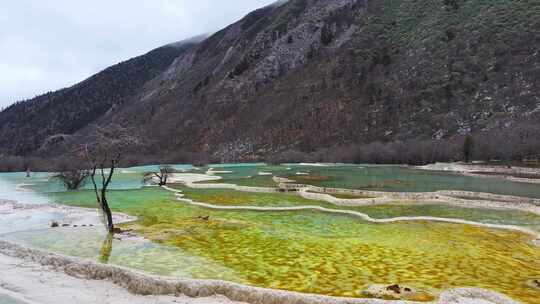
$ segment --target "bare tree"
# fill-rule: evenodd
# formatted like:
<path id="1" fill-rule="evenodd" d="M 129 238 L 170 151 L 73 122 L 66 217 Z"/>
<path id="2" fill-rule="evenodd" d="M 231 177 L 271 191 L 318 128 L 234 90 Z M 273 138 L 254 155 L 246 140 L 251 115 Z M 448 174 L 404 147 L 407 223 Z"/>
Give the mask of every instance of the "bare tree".
<path id="1" fill-rule="evenodd" d="M 95 129 L 88 143 L 83 145 L 80 150 L 88 162 L 90 169 L 90 176 L 98 203 L 105 216 L 107 228 L 110 234 L 115 232 L 111 210 L 107 198 L 107 192 L 112 181 L 116 169 L 127 152 L 140 144 L 139 138 L 135 135 L 138 133 L 131 129 L 125 128 L 116 124 L 112 124 L 104 127 L 95 126 Z"/>
<path id="2" fill-rule="evenodd" d="M 57 180 L 61 182 L 68 190 L 77 190 L 85 185 L 90 175 L 90 172 L 87 167 L 84 160 L 79 157 L 68 157 L 61 160 L 54 165 L 54 170 L 58 172 L 51 176 L 50 180 Z"/>
<path id="3" fill-rule="evenodd" d="M 77 190 L 85 185 L 90 174 L 89 170 L 72 168 L 68 170 L 62 171 L 57 173 L 52 176 L 52 179 L 58 180 L 63 183 L 68 190 Z"/>
<path id="4" fill-rule="evenodd" d="M 150 182 L 154 181 L 156 179 L 158 180 L 158 184 L 159 186 L 163 186 L 167 185 L 168 179 L 170 175 L 170 174 L 174 173 L 174 169 L 170 166 L 160 166 L 159 171 L 160 172 L 146 172 L 143 176 L 143 182 L 147 183 Z"/>

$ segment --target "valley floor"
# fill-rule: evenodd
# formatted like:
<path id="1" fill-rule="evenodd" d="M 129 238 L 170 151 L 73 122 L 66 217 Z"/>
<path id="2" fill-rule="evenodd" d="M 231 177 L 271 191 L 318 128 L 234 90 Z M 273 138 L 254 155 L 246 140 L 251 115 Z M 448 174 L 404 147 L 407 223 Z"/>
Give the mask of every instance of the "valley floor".
<path id="1" fill-rule="evenodd" d="M 132 294 L 126 289 L 99 275 L 108 265 L 97 264 L 100 270 L 87 271 L 95 276 L 84 274 L 87 264 L 74 263 L 62 266 L 54 261 L 46 262 L 48 251 L 33 256 L 13 254 L 18 251 L 12 248 L 8 240 L 0 249 L 0 304 L 115 303 L 121 304 L 136 303 L 239 304 L 223 296 L 191 298 L 184 295 L 174 296 L 141 296 Z M 222 179 L 211 170 L 205 174 L 175 174 L 171 176 L 171 181 L 183 183 L 175 187 L 162 187 L 170 192 L 150 187 L 139 191 L 138 196 L 154 190 L 175 198 L 179 208 L 184 212 L 190 211 L 185 205 L 201 205 L 206 211 L 216 209 L 241 209 L 252 210 L 298 208 L 298 206 L 266 206 L 267 202 L 263 200 L 264 206 L 257 206 L 251 197 L 245 206 L 234 195 L 233 189 L 242 193 L 253 193 L 260 194 L 270 191 L 269 195 L 277 191 L 261 187 L 240 186 L 233 184 L 217 185 L 213 183 Z M 26 205 L 11 201 L 0 201 L 0 213 L 7 224 L 5 233 L 18 230 L 15 224 L 23 219 L 36 227 L 42 227 L 56 220 L 61 227 L 57 230 L 93 227 L 100 225 L 100 218 L 95 210 L 56 204 Z M 421 201 L 424 196 L 434 200 L 457 206 L 479 207 L 496 210 L 503 209 L 508 210 L 513 209 L 539 214 L 538 200 L 506 196 L 500 201 L 491 201 L 504 196 L 471 192 L 463 192 L 470 196 L 465 199 L 459 198 L 462 192 L 457 191 L 457 198 L 450 195 L 451 191 L 441 191 L 436 193 L 412 193 L 384 192 L 384 196 L 390 197 L 389 201 L 401 198 L 407 201 Z M 252 293 L 250 287 L 232 284 L 226 294 L 233 299 L 255 303 L 319 303 L 335 303 L 336 298 L 317 301 L 311 295 L 286 294 L 296 300 L 288 301 L 280 301 L 283 292 L 269 289 Z M 436 303 L 443 304 L 496 304 L 517 303 L 506 296 L 495 292 L 474 288 L 456 288 L 444 291 L 440 294 Z M 326 203 L 334 204 L 327 212 L 336 213 L 335 209 L 359 207 L 377 198 L 382 192 L 357 191 L 371 195 L 354 199 L 339 199 L 324 192 L 330 188 L 321 188 L 310 186 L 299 190 L 299 196 L 292 202 L 307 200 L 309 204 Z M 227 203 L 234 202 L 233 207 L 205 201 L 211 194 L 203 192 L 204 188 L 228 190 Z M 141 214 L 115 213 L 115 223 L 130 222 Z M 397 301 L 386 301 L 364 298 L 344 301 L 339 303 L 405 303 Z M 65 201 L 75 201 L 84 206 L 84 192 L 66 194 Z M 174 209 L 178 207 L 168 201 L 165 207 Z M 206 281 L 197 286 L 197 292 L 205 287 Z M 537 230 L 532 231 L 517 229 L 537 236 Z M 273 181 L 278 184 L 283 183 L 283 179 L 277 178 Z M 126 192 L 118 191 L 117 195 L 128 196 Z M 396 221 L 391 219 L 378 219 L 373 221 Z M 72 272 L 70 266 L 77 268 L 80 272 Z M 220 288 L 215 292 L 221 294 L 226 288 Z M 159 201 L 151 206 L 160 209 Z M 401 216 L 400 221 L 414 219 Z M 280 201 L 287 202 L 287 196 L 282 196 Z M 479 226 L 493 227 L 484 223 L 478 223 Z M 510 226 L 494 225 L 509 230 Z M 132 283 L 132 278 L 119 277 L 124 279 Z M 144 289 L 147 285 L 136 283 Z M 238 291 L 242 291 L 244 297 L 240 297 Z M 198 221 L 196 219 L 192 226 L 197 226 Z M 179 293 L 192 294 L 183 290 Z M 343 191 L 354 192 L 351 188 Z M 348 200 L 349 204 L 339 204 Z M 198 193 L 199 197 L 190 197 Z M 130 202 L 124 202 L 128 207 Z M 430 222 L 436 218 L 429 218 Z M 221 215 L 225 221 L 225 215 Z"/>

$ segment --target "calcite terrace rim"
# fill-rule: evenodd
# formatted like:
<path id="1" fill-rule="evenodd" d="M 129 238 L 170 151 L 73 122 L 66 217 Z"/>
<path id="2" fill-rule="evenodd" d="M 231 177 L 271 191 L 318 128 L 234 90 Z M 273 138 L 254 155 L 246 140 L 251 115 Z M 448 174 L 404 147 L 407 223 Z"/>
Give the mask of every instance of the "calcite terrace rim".
<path id="1" fill-rule="evenodd" d="M 467 225 L 493 229 L 516 231 L 529 235 L 540 240 L 540 233 L 526 228 L 514 225 L 492 224 L 454 218 L 450 218 L 426 216 L 408 216 L 388 218 L 379 219 L 373 218 L 367 214 L 353 210 L 337 209 L 331 209 L 320 206 L 308 205 L 285 207 L 266 207 L 245 205 L 243 206 L 225 206 L 199 202 L 185 198 L 181 190 L 174 189 L 166 186 L 162 186 L 166 190 L 175 193 L 177 201 L 189 204 L 193 206 L 216 210 L 229 211 L 283 212 L 298 211 L 320 211 L 328 214 L 347 215 L 354 216 L 370 223 L 383 224 L 401 222 L 410 222 L 421 221 L 436 222 Z"/>
<path id="2" fill-rule="evenodd" d="M 220 280 L 187 279 L 158 276 L 120 266 L 101 264 L 82 258 L 72 257 L 33 248 L 6 241 L 0 239 L 0 254 L 11 257 L 52 267 L 54 271 L 63 272 L 70 276 L 91 280 L 105 280 L 110 281 L 114 284 L 126 289 L 132 294 L 141 295 L 177 295 L 181 294 L 191 297 L 203 297 L 217 295 L 225 296 L 231 300 L 253 304 L 276 304 L 280 303 L 299 304 L 385 304 L 427 303 L 411 301 L 336 297 L 257 287 Z M 489 290 L 474 288 L 456 288 L 441 292 L 437 301 L 431 303 L 443 304 L 454 303 L 457 298 L 480 299 L 496 304 L 515 304 L 519 303 L 502 294 Z"/>

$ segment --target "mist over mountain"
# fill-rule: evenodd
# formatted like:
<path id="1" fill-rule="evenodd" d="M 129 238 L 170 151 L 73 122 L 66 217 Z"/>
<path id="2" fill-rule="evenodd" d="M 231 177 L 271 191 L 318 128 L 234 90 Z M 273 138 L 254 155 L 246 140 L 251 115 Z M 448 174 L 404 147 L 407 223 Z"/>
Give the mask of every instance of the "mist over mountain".
<path id="1" fill-rule="evenodd" d="M 370 1 L 366 0 L 292 0 L 282 1 L 255 11 L 211 36 L 165 46 L 109 68 L 74 86 L 12 105 L 0 113 L 0 155 L 48 155 L 55 144 L 74 138 L 84 141 L 84 133 L 94 124 L 106 125 L 113 122 L 143 129 L 146 137 L 152 139 L 148 152 L 157 155 L 170 155 L 180 151 L 203 153 L 219 160 L 251 160 L 286 151 L 313 153 L 320 150 L 373 143 L 450 140 L 468 134 L 522 134 L 523 130 L 537 134 L 540 116 L 540 2 L 532 0 L 517 1 L 449 0 Z"/>

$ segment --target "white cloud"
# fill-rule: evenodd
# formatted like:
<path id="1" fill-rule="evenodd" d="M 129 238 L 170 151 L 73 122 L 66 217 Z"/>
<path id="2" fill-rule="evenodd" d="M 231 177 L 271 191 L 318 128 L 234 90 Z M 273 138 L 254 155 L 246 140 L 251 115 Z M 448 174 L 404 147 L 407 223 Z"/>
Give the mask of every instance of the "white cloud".
<path id="1" fill-rule="evenodd" d="M 92 1 L 74 0 L 19 0 L 3 3 L 0 12 L 0 108 L 16 101 L 71 85 L 113 64 L 147 52 L 157 47 L 203 33 L 214 32 L 237 20 L 254 9 L 270 4 L 274 0 L 237 0 L 233 1 L 211 0 L 96 0 Z"/>

